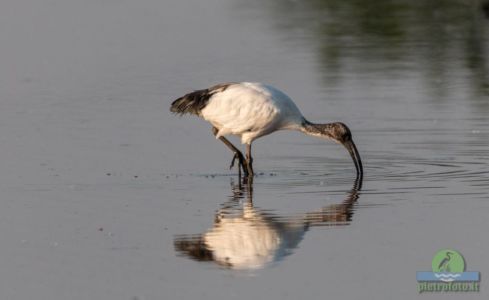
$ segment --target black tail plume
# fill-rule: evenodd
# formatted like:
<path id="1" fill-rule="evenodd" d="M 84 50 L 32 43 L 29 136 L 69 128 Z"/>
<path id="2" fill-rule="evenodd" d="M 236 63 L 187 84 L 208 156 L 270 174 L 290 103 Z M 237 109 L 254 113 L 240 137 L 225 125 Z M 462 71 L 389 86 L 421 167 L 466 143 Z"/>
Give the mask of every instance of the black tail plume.
<path id="1" fill-rule="evenodd" d="M 209 93 L 207 89 L 203 90 L 198 90 L 191 93 L 185 95 L 175 100 L 171 105 L 170 111 L 177 114 L 182 114 L 189 113 L 199 115 L 201 110 L 206 106 L 209 99 L 211 95 Z"/>
<path id="2" fill-rule="evenodd" d="M 207 89 L 197 90 L 193 92 L 187 94 L 175 100 L 171 105 L 170 111 L 174 113 L 182 115 L 188 113 L 198 115 L 200 115 L 200 111 L 206 106 L 210 98 L 215 94 L 224 90 L 232 84 L 230 82 L 225 84 L 220 84 Z"/>

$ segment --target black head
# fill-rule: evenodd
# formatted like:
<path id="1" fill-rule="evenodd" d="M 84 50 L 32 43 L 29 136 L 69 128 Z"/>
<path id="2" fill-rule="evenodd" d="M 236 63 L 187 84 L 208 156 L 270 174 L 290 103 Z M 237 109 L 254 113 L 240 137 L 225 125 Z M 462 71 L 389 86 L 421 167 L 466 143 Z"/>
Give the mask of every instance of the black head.
<path id="1" fill-rule="evenodd" d="M 336 123 L 330 123 L 325 133 L 328 137 L 341 144 L 343 144 L 352 140 L 352 135 L 350 130 L 344 123 L 338 122 L 334 122 Z"/>
<path id="2" fill-rule="evenodd" d="M 342 145 L 347 149 L 351 156 L 355 165 L 357 173 L 357 177 L 361 179 L 363 178 L 363 168 L 360 156 L 356 147 L 353 141 L 351 132 L 349 128 L 343 123 L 339 122 L 324 124 L 320 129 L 321 135 L 333 140 L 338 143 Z"/>

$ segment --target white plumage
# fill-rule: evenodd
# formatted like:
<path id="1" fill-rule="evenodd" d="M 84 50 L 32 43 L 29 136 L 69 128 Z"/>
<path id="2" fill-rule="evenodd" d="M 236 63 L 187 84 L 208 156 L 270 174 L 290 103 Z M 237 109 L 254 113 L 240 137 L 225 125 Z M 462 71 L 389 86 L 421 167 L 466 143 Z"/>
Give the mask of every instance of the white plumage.
<path id="1" fill-rule="evenodd" d="M 240 83 L 230 83 L 220 84 L 207 89 L 198 90 L 179 98 L 172 103 L 170 110 L 175 113 L 183 114 L 190 113 L 201 117 L 212 124 L 215 136 L 228 146 L 235 153 L 230 167 L 234 166 L 234 162 L 237 158 L 246 176 L 253 175 L 251 151 L 251 145 L 254 140 L 278 130 L 298 130 L 309 135 L 332 140 L 345 146 L 349 152 L 355 164 L 357 171 L 357 177 L 362 177 L 363 169 L 360 157 L 355 145 L 352 140 L 351 132 L 345 124 L 339 122 L 323 124 L 315 124 L 306 120 L 295 104 L 286 94 L 271 86 L 260 83 L 244 82 Z M 240 137 L 247 150 L 245 158 L 240 151 L 224 137 L 229 134 L 236 135 Z"/>
<path id="2" fill-rule="evenodd" d="M 214 225 L 203 234 L 177 235 L 174 241 L 175 248 L 179 253 L 200 261 L 213 261 L 228 268 L 241 270 L 262 268 L 266 265 L 279 261 L 291 253 L 299 244 L 311 226 L 340 226 L 350 224 L 354 211 L 354 206 L 358 198 L 358 186 L 359 182 L 355 181 L 352 189 L 341 203 L 329 205 L 313 211 L 297 215 L 274 215 L 268 210 L 263 210 L 254 206 L 252 184 L 240 185 L 232 185 L 232 197 L 222 205 L 214 217 Z"/>
<path id="3" fill-rule="evenodd" d="M 202 117 L 218 129 L 217 138 L 231 134 L 240 136 L 242 144 L 251 144 L 255 139 L 281 129 L 295 129 L 300 130 L 303 118 L 301 113 L 293 101 L 284 93 L 273 87 L 259 83 L 253 83 L 245 82 L 238 84 L 233 84 L 221 92 L 215 94 L 209 98 L 209 102 L 201 112 Z"/>

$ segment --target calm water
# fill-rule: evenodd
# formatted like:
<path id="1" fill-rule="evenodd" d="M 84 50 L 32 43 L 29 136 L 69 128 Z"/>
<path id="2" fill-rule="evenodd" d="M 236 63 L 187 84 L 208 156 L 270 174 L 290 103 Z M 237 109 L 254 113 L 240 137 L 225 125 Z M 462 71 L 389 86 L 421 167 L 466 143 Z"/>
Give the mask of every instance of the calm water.
<path id="1" fill-rule="evenodd" d="M 463 299 L 487 298 L 488 251 L 489 205 L 489 20 L 485 17 L 481 1 L 350 1 L 246 1 L 242 0 L 180 1 L 4 1 L 0 10 L 0 154 L 0 238 L 0 299 L 254 299 L 414 299 L 417 295 L 416 271 L 430 271 L 432 256 L 442 248 L 453 248 L 463 253 L 468 269 L 482 273 L 481 292 L 463 295 Z M 235 170 L 227 170 L 232 154 L 212 136 L 209 125 L 195 117 L 174 117 L 168 110 L 172 100 L 191 90 L 226 81 L 260 81 L 274 85 L 290 95 L 310 121 L 342 121 L 350 126 L 364 163 L 365 177 L 361 191 L 355 188 L 353 163 L 342 147 L 293 132 L 279 132 L 254 143 L 255 170 L 259 173 L 251 185 L 240 183 Z M 429 296 L 459 299 L 461 294 L 441 294 Z"/>

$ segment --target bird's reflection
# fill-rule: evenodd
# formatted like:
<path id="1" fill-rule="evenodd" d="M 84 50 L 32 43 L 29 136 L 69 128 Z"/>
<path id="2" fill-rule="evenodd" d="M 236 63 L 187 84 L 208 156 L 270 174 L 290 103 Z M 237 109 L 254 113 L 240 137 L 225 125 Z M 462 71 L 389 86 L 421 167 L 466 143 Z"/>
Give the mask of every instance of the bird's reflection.
<path id="1" fill-rule="evenodd" d="M 308 213 L 294 216 L 281 216 L 272 214 L 253 205 L 253 191 L 252 180 L 235 185 L 232 181 L 232 195 L 229 200 L 222 204 L 215 216 L 214 226 L 205 233 L 194 235 L 179 235 L 175 237 L 174 244 L 176 251 L 180 254 L 199 261 L 211 261 L 231 269 L 258 269 L 280 260 L 291 253 L 298 245 L 311 226 L 341 226 L 348 225 L 354 213 L 354 207 L 358 199 L 358 192 L 361 185 L 361 178 L 357 178 L 351 191 L 347 193 L 345 200 L 338 204 L 329 205 Z"/>

